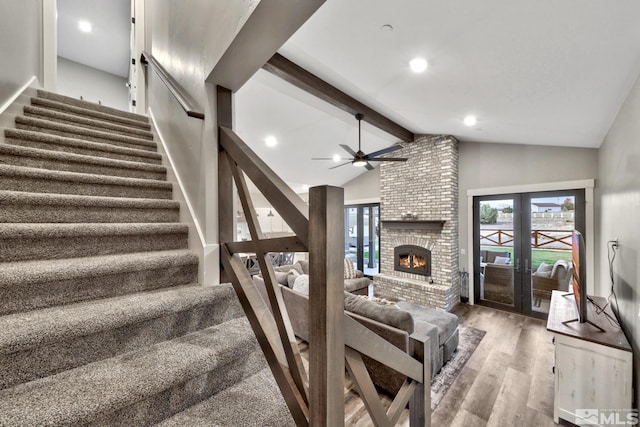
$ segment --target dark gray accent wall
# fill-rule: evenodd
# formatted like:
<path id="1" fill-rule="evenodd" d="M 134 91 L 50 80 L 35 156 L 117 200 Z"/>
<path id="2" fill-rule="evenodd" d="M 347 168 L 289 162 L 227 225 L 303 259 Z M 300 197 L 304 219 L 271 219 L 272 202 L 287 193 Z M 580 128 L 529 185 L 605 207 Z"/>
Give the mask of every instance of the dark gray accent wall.
<path id="1" fill-rule="evenodd" d="M 607 241 L 618 238 L 620 246 L 613 265 L 615 291 L 619 305 L 618 313 L 634 352 L 635 378 L 635 396 L 636 408 L 640 400 L 640 317 L 640 119 L 640 77 L 630 92 L 599 151 L 599 183 L 596 194 L 596 221 L 597 239 L 596 294 L 603 296 L 609 296 L 611 289 L 607 256 Z"/>
<path id="2" fill-rule="evenodd" d="M 41 3 L 37 0 L 23 0 L 19 1 L 5 0 L 0 0 L 0 50 L 2 58 L 0 65 L 0 106 L 4 105 L 14 94 L 34 76 L 41 78 Z"/>

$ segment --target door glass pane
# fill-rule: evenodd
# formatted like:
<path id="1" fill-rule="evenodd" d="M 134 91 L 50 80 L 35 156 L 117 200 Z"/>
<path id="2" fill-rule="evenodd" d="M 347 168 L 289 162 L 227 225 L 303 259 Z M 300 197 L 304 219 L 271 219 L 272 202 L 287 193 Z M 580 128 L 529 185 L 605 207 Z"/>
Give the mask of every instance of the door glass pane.
<path id="1" fill-rule="evenodd" d="M 364 258 L 363 262 L 364 268 L 364 273 L 371 276 L 379 273 L 379 239 L 378 235 L 379 219 L 379 206 L 364 207 Z"/>
<path id="2" fill-rule="evenodd" d="M 478 255 L 480 259 L 480 299 L 512 306 L 514 306 L 514 217 L 513 213 L 514 199 L 505 199 L 503 200 L 483 200 L 479 202 L 480 250 Z"/>
<path id="3" fill-rule="evenodd" d="M 552 290 L 567 290 L 572 270 L 572 243 L 571 234 L 576 227 L 575 220 L 575 196 L 567 194 L 550 197 L 544 197 L 532 198 L 530 203 L 531 215 L 531 291 L 532 311 L 548 313 L 551 294 Z"/>
<path id="4" fill-rule="evenodd" d="M 357 266 L 358 223 L 357 225 L 358 214 L 357 214 L 358 208 L 354 207 L 345 208 L 345 258 L 352 260 L 355 266 Z"/>

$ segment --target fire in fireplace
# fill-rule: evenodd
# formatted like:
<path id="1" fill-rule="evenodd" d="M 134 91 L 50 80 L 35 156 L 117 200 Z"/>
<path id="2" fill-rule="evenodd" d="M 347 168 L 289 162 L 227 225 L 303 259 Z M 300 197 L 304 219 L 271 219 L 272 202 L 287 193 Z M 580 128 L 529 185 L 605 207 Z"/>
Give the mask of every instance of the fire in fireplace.
<path id="1" fill-rule="evenodd" d="M 420 275 L 431 276 L 431 251 L 426 248 L 413 245 L 402 245 L 394 248 L 394 256 L 395 260 L 394 265 L 394 269 L 397 271 L 407 272 Z"/>

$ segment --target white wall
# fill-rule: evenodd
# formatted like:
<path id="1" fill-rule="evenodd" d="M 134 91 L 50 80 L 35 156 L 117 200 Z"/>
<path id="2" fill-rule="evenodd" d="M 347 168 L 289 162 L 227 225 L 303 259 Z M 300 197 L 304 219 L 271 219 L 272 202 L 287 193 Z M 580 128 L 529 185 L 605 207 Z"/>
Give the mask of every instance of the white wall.
<path id="1" fill-rule="evenodd" d="M 156 0 L 145 4 L 146 42 L 151 45 L 151 53 L 190 95 L 205 114 L 205 121 L 188 117 L 152 70 L 147 71 L 147 96 L 148 106 L 179 180 L 186 204 L 182 206 L 182 211 L 191 211 L 198 230 L 201 246 L 201 282 L 214 283 L 217 279 L 218 256 L 217 251 L 218 232 L 217 199 L 217 143 L 214 87 L 204 81 L 259 2 L 252 1 Z"/>
<path id="2" fill-rule="evenodd" d="M 380 167 L 375 168 L 360 175 L 343 185 L 345 204 L 355 204 L 376 203 L 380 203 Z"/>
<path id="3" fill-rule="evenodd" d="M 96 69 L 76 62 L 63 57 L 58 57 L 57 82 L 57 93 L 75 98 L 83 97 L 84 100 L 96 103 L 100 102 L 104 105 L 122 110 L 128 111 L 128 89 L 125 85 L 127 81 L 125 78 Z"/>
<path id="4" fill-rule="evenodd" d="M 21 87 L 28 83 L 31 78 L 35 75 L 41 82 L 42 78 L 41 49 L 41 2 L 37 0 L 0 0 L 0 53 L 1 57 L 0 68 L 0 108 L 11 99 Z"/>
<path id="5" fill-rule="evenodd" d="M 500 144 L 469 142 L 459 142 L 459 248 L 466 250 L 468 246 L 468 207 L 467 190 L 497 187 L 503 187 L 596 178 L 598 174 L 598 149 L 537 146 L 509 144 Z M 469 270 L 469 254 L 460 255 L 460 267 Z"/>
<path id="6" fill-rule="evenodd" d="M 640 400 L 640 365 L 639 361 L 640 351 L 640 267 L 640 102 L 640 76 L 627 98 L 599 151 L 599 174 L 600 178 L 597 196 L 597 254 L 599 261 L 599 280 L 596 284 L 596 295 L 608 296 L 611 290 L 606 241 L 619 238 L 620 247 L 613 266 L 614 272 L 615 290 L 619 304 L 619 314 L 627 336 L 631 343 L 634 351 L 635 371 L 635 396 L 636 408 Z"/>

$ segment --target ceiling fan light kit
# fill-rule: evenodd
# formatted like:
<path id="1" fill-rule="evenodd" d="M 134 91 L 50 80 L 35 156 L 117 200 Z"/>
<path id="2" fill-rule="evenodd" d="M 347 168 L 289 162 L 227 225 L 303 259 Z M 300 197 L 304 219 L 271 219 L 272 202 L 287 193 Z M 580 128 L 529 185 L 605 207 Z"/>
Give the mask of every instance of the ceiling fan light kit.
<path id="1" fill-rule="evenodd" d="M 381 162 L 382 161 L 387 161 L 406 162 L 409 158 L 390 158 L 378 157 L 380 156 L 397 150 L 403 148 L 400 144 L 396 144 L 390 147 L 366 154 L 361 150 L 361 122 L 364 117 L 362 113 L 358 113 L 354 116 L 358 121 L 358 151 L 356 152 L 348 146 L 343 144 L 339 145 L 353 157 L 345 159 L 343 160 L 350 160 L 348 161 L 328 169 L 334 169 L 351 163 L 354 167 L 366 167 L 369 171 L 375 168 L 368 162 L 373 161 Z M 336 156 L 329 158 L 314 158 L 311 160 L 331 160 L 336 161 Z"/>

